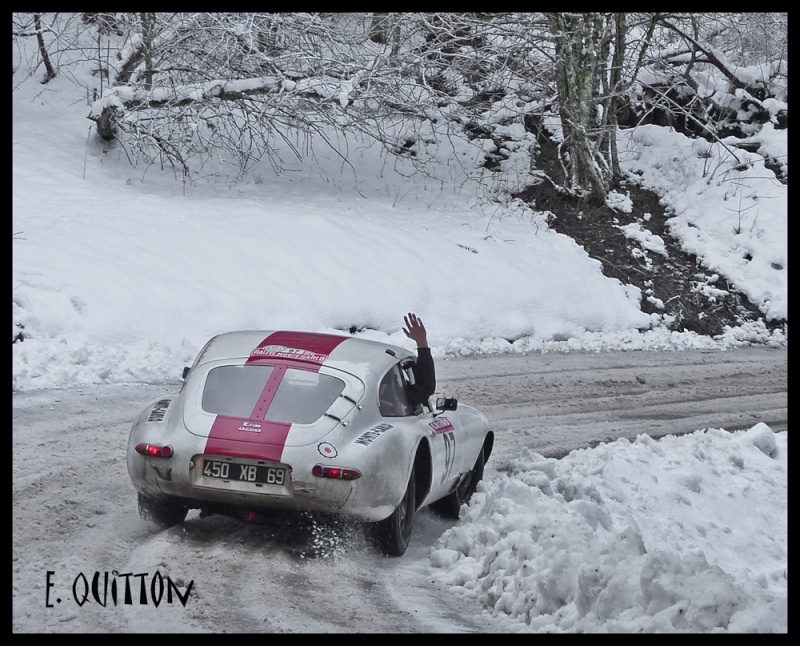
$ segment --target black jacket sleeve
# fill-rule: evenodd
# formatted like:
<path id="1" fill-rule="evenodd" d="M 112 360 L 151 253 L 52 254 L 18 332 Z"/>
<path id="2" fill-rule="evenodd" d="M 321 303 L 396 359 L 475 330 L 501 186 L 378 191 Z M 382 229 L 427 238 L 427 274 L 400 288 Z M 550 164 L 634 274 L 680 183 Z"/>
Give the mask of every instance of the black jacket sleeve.
<path id="1" fill-rule="evenodd" d="M 429 397 L 435 392 L 436 386 L 435 368 L 433 359 L 430 348 L 418 348 L 418 355 L 416 363 L 413 369 L 414 373 L 415 384 L 409 386 L 409 395 L 412 405 L 427 403 Z"/>

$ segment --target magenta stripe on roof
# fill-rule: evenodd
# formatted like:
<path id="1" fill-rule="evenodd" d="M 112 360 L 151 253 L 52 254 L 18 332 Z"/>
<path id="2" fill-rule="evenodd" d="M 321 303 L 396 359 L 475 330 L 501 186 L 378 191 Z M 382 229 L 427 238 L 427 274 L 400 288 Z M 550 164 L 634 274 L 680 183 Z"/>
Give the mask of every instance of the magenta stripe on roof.
<path id="1" fill-rule="evenodd" d="M 269 335 L 250 354 L 248 363 L 260 361 L 266 359 L 285 359 L 303 361 L 321 365 L 332 351 L 348 337 L 317 333 L 285 331 L 280 331 Z"/>

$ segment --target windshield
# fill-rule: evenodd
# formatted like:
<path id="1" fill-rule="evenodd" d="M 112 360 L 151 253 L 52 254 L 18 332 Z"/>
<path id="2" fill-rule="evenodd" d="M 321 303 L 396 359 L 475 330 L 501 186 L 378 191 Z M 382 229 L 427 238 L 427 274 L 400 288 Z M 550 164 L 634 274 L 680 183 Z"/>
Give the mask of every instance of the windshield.
<path id="1" fill-rule="evenodd" d="M 202 400 L 203 411 L 215 414 L 236 417 L 262 419 L 257 410 L 268 402 L 269 406 L 263 418 L 268 421 L 303 424 L 309 424 L 319 419 L 342 392 L 345 386 L 344 381 L 332 376 L 309 370 L 258 365 L 222 366 L 210 370 L 206 378 Z"/>

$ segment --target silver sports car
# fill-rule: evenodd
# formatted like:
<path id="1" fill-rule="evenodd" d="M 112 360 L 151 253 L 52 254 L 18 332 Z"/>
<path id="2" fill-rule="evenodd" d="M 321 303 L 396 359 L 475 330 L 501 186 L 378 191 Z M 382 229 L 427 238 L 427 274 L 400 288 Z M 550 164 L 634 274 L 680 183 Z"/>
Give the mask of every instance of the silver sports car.
<path id="1" fill-rule="evenodd" d="M 372 340 L 328 334 L 285 331 L 238 331 L 219 334 L 206 343 L 191 367 L 184 370 L 184 382 L 179 392 L 150 401 L 133 423 L 128 442 L 127 469 L 138 494 L 139 513 L 166 528 L 184 521 L 189 509 L 199 509 L 202 517 L 215 512 L 250 519 L 273 509 L 331 513 L 364 521 L 382 551 L 398 557 L 406 551 L 416 510 L 426 505 L 448 518 L 458 518 L 459 508 L 472 496 L 492 449 L 494 433 L 484 414 L 453 399 L 431 397 L 425 404 L 413 406 L 407 392 L 414 379 L 415 353 L 404 348 Z"/>

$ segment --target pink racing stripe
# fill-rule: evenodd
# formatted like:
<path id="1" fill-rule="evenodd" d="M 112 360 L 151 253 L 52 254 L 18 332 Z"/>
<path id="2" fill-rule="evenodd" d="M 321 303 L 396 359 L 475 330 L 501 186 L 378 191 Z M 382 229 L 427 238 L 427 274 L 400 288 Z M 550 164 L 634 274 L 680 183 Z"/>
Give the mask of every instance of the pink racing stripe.
<path id="1" fill-rule="evenodd" d="M 210 455 L 225 455 L 258 459 L 280 462 L 287 438 L 292 424 L 266 421 L 264 415 L 279 384 L 272 378 L 267 383 L 264 390 L 248 420 L 221 416 L 217 416 L 209 432 L 204 453 Z M 251 353 L 246 363 L 279 363 L 285 366 L 292 361 L 302 362 L 304 369 L 317 371 L 330 354 L 346 337 L 325 334 L 281 331 L 269 335 Z M 286 370 L 278 368 L 272 376 L 281 378 Z"/>
<path id="2" fill-rule="evenodd" d="M 267 336 L 251 353 L 247 363 L 272 359 L 285 359 L 301 361 L 321 365 L 332 351 L 342 342 L 346 340 L 346 337 L 326 334 L 301 332 L 280 331 Z"/>
<path id="3" fill-rule="evenodd" d="M 280 462 L 286 439 L 292 424 L 226 417 L 219 415 L 214 421 L 207 440 L 204 453 L 208 455 L 223 455 L 250 458 Z"/>

